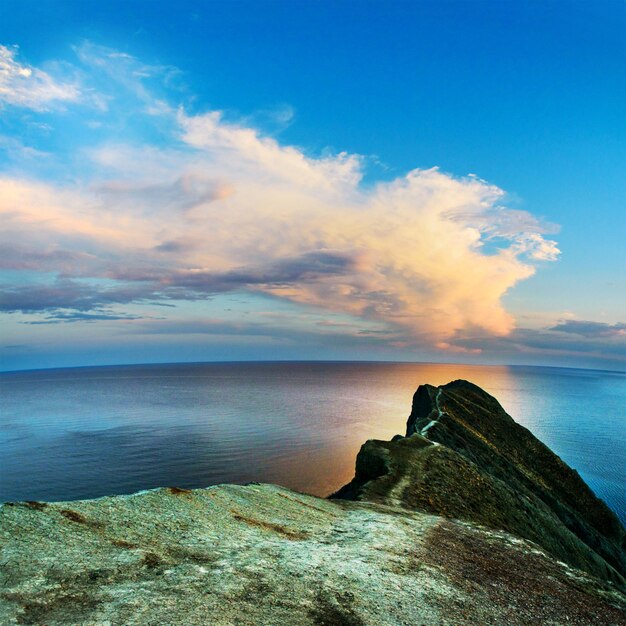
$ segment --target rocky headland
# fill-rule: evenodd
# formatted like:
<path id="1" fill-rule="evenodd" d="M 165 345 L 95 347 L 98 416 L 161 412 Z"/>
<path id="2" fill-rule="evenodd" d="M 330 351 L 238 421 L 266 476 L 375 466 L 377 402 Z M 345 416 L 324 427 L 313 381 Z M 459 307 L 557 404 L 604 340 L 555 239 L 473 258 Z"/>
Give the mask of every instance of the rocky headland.
<path id="1" fill-rule="evenodd" d="M 355 478 L 327 500 L 264 484 L 224 485 L 190 491 L 173 487 L 88 501 L 4 503 L 0 508 L 0 624 L 212 624 L 346 625 L 427 624 L 533 625 L 538 624 L 626 624 L 626 532 L 613 512 L 591 492 L 580 476 L 505 412 L 495 398 L 465 380 L 438 387 L 423 385 L 416 391 L 405 437 L 365 443 L 357 457 Z"/>

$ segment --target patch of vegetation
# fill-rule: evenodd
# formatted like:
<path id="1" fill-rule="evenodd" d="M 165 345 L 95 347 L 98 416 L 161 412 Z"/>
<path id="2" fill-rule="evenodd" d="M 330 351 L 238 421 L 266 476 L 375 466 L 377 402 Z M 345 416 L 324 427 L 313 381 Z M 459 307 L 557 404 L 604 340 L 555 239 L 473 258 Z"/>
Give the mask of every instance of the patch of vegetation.
<path id="1" fill-rule="evenodd" d="M 40 511 L 45 509 L 48 505 L 44 502 L 34 501 L 27 501 L 23 504 L 29 508 Z"/>
<path id="2" fill-rule="evenodd" d="M 164 564 L 163 560 L 160 556 L 153 552 L 146 552 L 142 558 L 142 565 L 148 568 L 153 569 L 158 567 Z"/>
<path id="3" fill-rule="evenodd" d="M 347 594 L 330 595 L 327 591 L 326 593 L 320 592 L 316 599 L 316 604 L 314 608 L 310 610 L 310 615 L 314 622 L 318 626 L 365 626 L 365 622 L 357 615 L 352 606 L 353 602 L 352 594 Z"/>
<path id="4" fill-rule="evenodd" d="M 269 530 L 292 540 L 303 540 L 309 537 L 308 533 L 302 531 L 291 529 L 282 525 L 253 519 L 239 514 L 239 513 L 232 511 L 234 519 L 245 523 L 252 526 Z"/>
<path id="5" fill-rule="evenodd" d="M 111 542 L 114 545 L 121 548 L 129 549 L 133 549 L 138 547 L 137 545 L 124 540 L 116 539 L 112 539 Z"/>
<path id="6" fill-rule="evenodd" d="M 44 625 L 51 622 L 67 624 L 80 624 L 89 622 L 89 617 L 102 602 L 98 597 L 84 591 L 73 589 L 62 589 L 57 592 L 47 592 L 36 597 L 30 596 L 22 596 L 18 593 L 2 594 L 5 599 L 18 603 L 22 609 L 17 618 L 17 624 L 38 625 Z"/>
<path id="7" fill-rule="evenodd" d="M 58 512 L 67 519 L 76 523 L 84 524 L 88 524 L 89 520 L 85 516 L 78 512 L 70 509 L 63 509 Z"/>

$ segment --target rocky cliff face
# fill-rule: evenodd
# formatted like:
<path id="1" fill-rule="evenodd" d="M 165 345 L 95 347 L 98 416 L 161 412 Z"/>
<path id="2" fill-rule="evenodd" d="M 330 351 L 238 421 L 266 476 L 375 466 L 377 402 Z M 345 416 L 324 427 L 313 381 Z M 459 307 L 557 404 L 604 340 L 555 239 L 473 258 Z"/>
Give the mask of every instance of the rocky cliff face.
<path id="1" fill-rule="evenodd" d="M 478 387 L 466 381 L 459 380 L 440 387 L 421 385 L 414 396 L 405 438 L 397 437 L 391 442 L 369 440 L 362 448 L 357 459 L 355 479 L 337 493 L 336 497 L 384 503 L 460 519 L 507 531 L 537 543 L 558 559 L 624 587 L 626 571 L 626 532 L 613 512 L 595 496 L 579 475 L 523 427 L 515 422 L 494 398 Z"/>
<path id="2" fill-rule="evenodd" d="M 453 625 L 626 624 L 626 596 L 620 591 L 623 531 L 608 509 L 593 497 L 578 476 L 503 412 L 495 400 L 469 383 L 456 382 L 441 388 L 419 387 L 405 437 L 389 442 L 367 441 L 358 457 L 356 478 L 340 492 L 342 499 L 323 500 L 271 485 L 225 485 L 192 491 L 170 488 L 89 501 L 57 503 L 5 503 L 0 508 L 0 624 L 121 624 L 302 625 L 377 626 L 405 624 Z"/>

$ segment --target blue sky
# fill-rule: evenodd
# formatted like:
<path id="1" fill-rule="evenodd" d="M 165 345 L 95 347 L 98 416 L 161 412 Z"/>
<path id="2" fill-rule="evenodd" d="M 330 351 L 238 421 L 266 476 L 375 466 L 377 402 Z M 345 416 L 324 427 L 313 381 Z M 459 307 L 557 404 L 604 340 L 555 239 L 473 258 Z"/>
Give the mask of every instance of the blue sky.
<path id="1" fill-rule="evenodd" d="M 4 1 L 0 7 L 0 147 L 3 266 L 0 275 L 2 369 L 128 362 L 245 359 L 372 359 L 528 363 L 626 369 L 626 176 L 626 81 L 626 8 L 622 2 L 125 2 L 97 3 Z"/>

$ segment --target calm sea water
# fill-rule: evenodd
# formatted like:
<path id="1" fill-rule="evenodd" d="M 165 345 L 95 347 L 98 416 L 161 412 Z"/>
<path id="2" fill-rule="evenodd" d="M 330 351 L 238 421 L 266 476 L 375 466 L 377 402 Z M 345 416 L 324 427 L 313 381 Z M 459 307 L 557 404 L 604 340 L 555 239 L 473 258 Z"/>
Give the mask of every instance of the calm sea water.
<path id="1" fill-rule="evenodd" d="M 496 367 L 432 364 L 348 363 L 229 363 L 106 367 L 39 371 L 0 374 L 0 500 L 66 500 L 127 493 L 159 486 L 200 487 L 218 483 L 256 481 L 273 482 L 313 494 L 327 495 L 351 479 L 359 446 L 368 438 L 389 438 L 404 431 L 413 393 L 420 383 L 442 384 L 458 378 L 469 379 L 497 397 L 508 412 L 580 472 L 593 489 L 626 521 L 626 373 L 531 367 Z"/>

